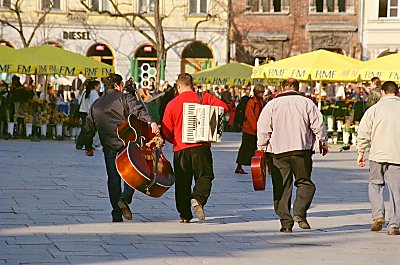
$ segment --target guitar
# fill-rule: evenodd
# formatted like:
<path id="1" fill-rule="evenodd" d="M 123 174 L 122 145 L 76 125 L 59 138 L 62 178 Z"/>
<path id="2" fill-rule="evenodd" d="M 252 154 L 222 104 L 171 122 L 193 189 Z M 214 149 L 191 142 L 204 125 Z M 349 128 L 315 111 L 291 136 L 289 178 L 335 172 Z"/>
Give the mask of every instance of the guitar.
<path id="1" fill-rule="evenodd" d="M 148 124 L 137 119 L 135 115 L 130 115 L 122 124 L 118 126 L 117 131 L 118 137 L 123 141 L 126 148 L 116 156 L 116 164 L 117 170 L 123 180 L 133 188 L 151 197 L 161 197 L 174 183 L 175 179 L 172 167 L 170 163 L 164 156 L 161 150 L 163 142 L 162 138 L 152 133 Z"/>
<path id="2" fill-rule="evenodd" d="M 251 169 L 253 185 L 255 191 L 260 190 L 265 190 L 266 184 L 267 162 L 267 153 L 263 150 L 256 150 L 254 155 L 251 160 Z"/>

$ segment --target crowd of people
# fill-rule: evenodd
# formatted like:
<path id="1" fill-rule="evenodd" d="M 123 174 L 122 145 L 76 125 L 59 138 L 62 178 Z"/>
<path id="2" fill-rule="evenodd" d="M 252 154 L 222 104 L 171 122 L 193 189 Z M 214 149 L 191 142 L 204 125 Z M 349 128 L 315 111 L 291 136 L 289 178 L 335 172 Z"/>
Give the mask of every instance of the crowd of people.
<path id="1" fill-rule="evenodd" d="M 372 231 L 380 231 L 388 218 L 387 235 L 399 235 L 400 213 L 397 209 L 400 204 L 399 159 L 397 135 L 400 130 L 400 123 L 397 118 L 400 113 L 399 89 L 396 83 L 388 81 L 381 84 L 379 78 L 374 78 L 364 87 L 352 84 L 335 83 L 312 89 L 292 78 L 285 79 L 280 87 L 257 85 L 253 87 L 216 87 L 194 84 L 191 75 L 185 73 L 179 75 L 173 87 L 166 82 L 156 90 L 153 83 L 149 89 L 136 89 L 133 78 L 124 83 L 121 75 L 113 74 L 101 80 L 75 78 L 69 88 L 49 86 L 47 92 L 39 91 L 37 97 L 54 104 L 68 103 L 69 115 L 77 115 L 82 122 L 82 130 L 76 141 L 76 149 L 85 149 L 86 156 L 93 156 L 97 132 L 99 144 L 102 146 L 108 179 L 108 188 L 112 211 L 112 222 L 121 222 L 125 218 L 131 221 L 133 212 L 129 209 L 135 189 L 125 183 L 122 190 L 122 180 L 116 166 L 116 157 L 125 147 L 117 133 L 117 127 L 131 114 L 148 124 L 152 132 L 173 144 L 175 181 L 175 200 L 181 223 L 190 223 L 193 217 L 191 207 L 200 222 L 206 219 L 204 208 L 211 193 L 212 182 L 215 177 L 210 142 L 187 143 L 182 140 L 183 103 L 198 103 L 223 107 L 226 130 L 242 131 L 242 142 L 237 156 L 235 173 L 247 174 L 241 166 L 250 164 L 251 158 L 256 150 L 265 150 L 273 182 L 274 208 L 281 222 L 281 232 L 290 233 L 295 222 L 303 229 L 311 229 L 306 213 L 312 202 L 316 188 L 311 178 L 313 153 L 320 152 L 324 157 L 328 152 L 328 136 L 323 117 L 316 103 L 322 101 L 341 101 L 347 99 L 365 102 L 366 111 L 360 122 L 357 140 L 357 164 L 361 167 L 366 165 L 365 153 L 370 151 L 369 196 L 372 206 Z M 0 111 L 3 132 L 3 122 L 16 113 L 11 106 L 17 97 L 34 98 L 33 80 L 28 79 L 23 85 L 15 75 L 10 84 L 0 81 L 1 104 Z M 158 98 L 160 122 L 155 121 L 144 104 Z M 384 211 L 383 189 L 387 185 L 389 193 L 389 212 Z M 291 199 L 293 186 L 297 187 L 292 211 Z M 22 88 L 27 93 L 18 93 Z"/>
<path id="2" fill-rule="evenodd" d="M 94 101 L 104 93 L 105 87 L 105 78 L 93 79 L 81 76 L 73 77 L 69 79 L 65 77 L 56 75 L 46 79 L 41 78 L 35 83 L 31 76 L 25 76 L 25 80 L 22 84 L 20 76 L 14 74 L 8 84 L 5 80 L 0 79 L 0 136 L 6 139 L 15 138 L 25 138 L 26 136 L 24 125 L 29 122 L 39 126 L 41 123 L 52 124 L 60 122 L 66 125 L 62 136 L 71 136 L 69 124 L 83 128 L 86 118 L 87 113 Z M 133 76 L 126 83 L 130 85 L 124 86 L 124 93 L 129 93 L 134 94 L 145 102 L 148 102 L 158 94 L 166 92 L 172 88 L 167 81 L 161 86 L 157 90 L 154 83 L 155 79 L 151 77 L 149 87 L 143 87 L 136 89 Z M 82 129 L 76 139 L 76 149 L 84 149 L 84 144 L 82 138 Z M 13 129 L 9 130 L 10 122 L 16 125 Z M 51 131 L 47 132 L 49 137 L 55 138 Z M 94 145 L 99 147 L 98 135 Z M 32 121 L 30 116 L 34 115 L 36 111 Z M 42 106 L 37 108 L 38 103 Z"/>

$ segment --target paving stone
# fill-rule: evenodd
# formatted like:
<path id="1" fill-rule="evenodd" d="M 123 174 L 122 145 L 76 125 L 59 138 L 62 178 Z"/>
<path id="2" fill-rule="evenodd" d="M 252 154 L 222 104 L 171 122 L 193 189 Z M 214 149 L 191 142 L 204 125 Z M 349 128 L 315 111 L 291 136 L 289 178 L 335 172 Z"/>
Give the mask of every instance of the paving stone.
<path id="1" fill-rule="evenodd" d="M 131 207 L 134 214 L 133 220 L 120 223 L 111 223 L 111 208 L 108 197 L 107 180 L 102 152 L 96 150 L 94 157 L 85 157 L 83 152 L 74 149 L 74 144 L 71 140 L 33 142 L 22 140 L 0 140 L 0 260 L 0 264 L 140 264 L 162 265 L 197 264 L 269 264 L 304 264 L 311 265 L 374 264 L 397 265 L 400 253 L 399 242 L 400 237 L 386 236 L 386 226 L 381 232 L 370 232 L 371 212 L 368 196 L 368 168 L 357 168 L 355 161 L 357 155 L 353 147 L 350 151 L 339 152 L 340 146 L 333 146 L 327 157 L 314 156 L 313 180 L 317 187 L 315 197 L 307 216 L 313 230 L 300 230 L 296 224 L 291 234 L 279 233 L 280 223 L 273 209 L 271 177 L 267 175 L 267 187 L 265 191 L 253 191 L 251 176 L 234 174 L 237 151 L 240 145 L 241 133 L 224 133 L 222 142 L 212 146 L 215 177 L 211 195 L 205 208 L 206 222 L 200 223 L 195 217 L 191 224 L 180 224 L 174 201 L 174 185 L 158 200 L 136 192 Z M 172 145 L 166 144 L 163 150 L 165 156 L 172 162 Z"/>

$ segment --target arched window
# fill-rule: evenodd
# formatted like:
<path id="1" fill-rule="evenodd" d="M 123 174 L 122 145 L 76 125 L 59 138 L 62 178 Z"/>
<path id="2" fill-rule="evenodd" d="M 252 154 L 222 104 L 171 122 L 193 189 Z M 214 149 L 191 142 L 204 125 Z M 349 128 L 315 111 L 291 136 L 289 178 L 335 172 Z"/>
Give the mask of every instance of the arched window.
<path id="1" fill-rule="evenodd" d="M 13 44 L 11 42 L 3 40 L 0 40 L 0 45 L 7 46 L 8 47 L 15 48 Z"/>
<path id="2" fill-rule="evenodd" d="M 87 52 L 87 57 L 89 57 L 93 59 L 109 65 L 114 65 L 114 57 L 112 52 L 108 45 L 101 43 L 96 43 L 89 48 Z"/>
<path id="3" fill-rule="evenodd" d="M 202 70 L 206 68 L 213 64 L 213 59 L 214 57 L 210 48 L 205 44 L 201 42 L 197 41 L 191 43 L 185 47 L 182 53 L 181 72 L 194 73 Z"/>
<path id="4" fill-rule="evenodd" d="M 136 79 L 135 81 L 139 83 L 139 87 L 143 88 L 148 87 L 151 85 L 150 78 L 156 79 L 157 72 L 156 68 L 157 64 L 157 52 L 152 45 L 143 45 L 136 50 L 134 57 L 136 61 L 133 65 L 133 69 L 131 69 L 131 73 Z"/>

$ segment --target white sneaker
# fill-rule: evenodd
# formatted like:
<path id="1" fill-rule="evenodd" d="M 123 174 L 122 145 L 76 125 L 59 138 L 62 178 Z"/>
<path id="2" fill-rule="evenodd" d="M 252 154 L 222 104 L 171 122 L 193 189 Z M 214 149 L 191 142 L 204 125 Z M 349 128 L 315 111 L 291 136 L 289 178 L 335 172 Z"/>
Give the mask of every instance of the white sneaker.
<path id="1" fill-rule="evenodd" d="M 199 220 L 200 221 L 204 221 L 205 219 L 205 217 L 202 205 L 199 204 L 197 200 L 193 198 L 192 200 L 191 198 L 191 204 L 194 210 L 196 216 Z"/>

